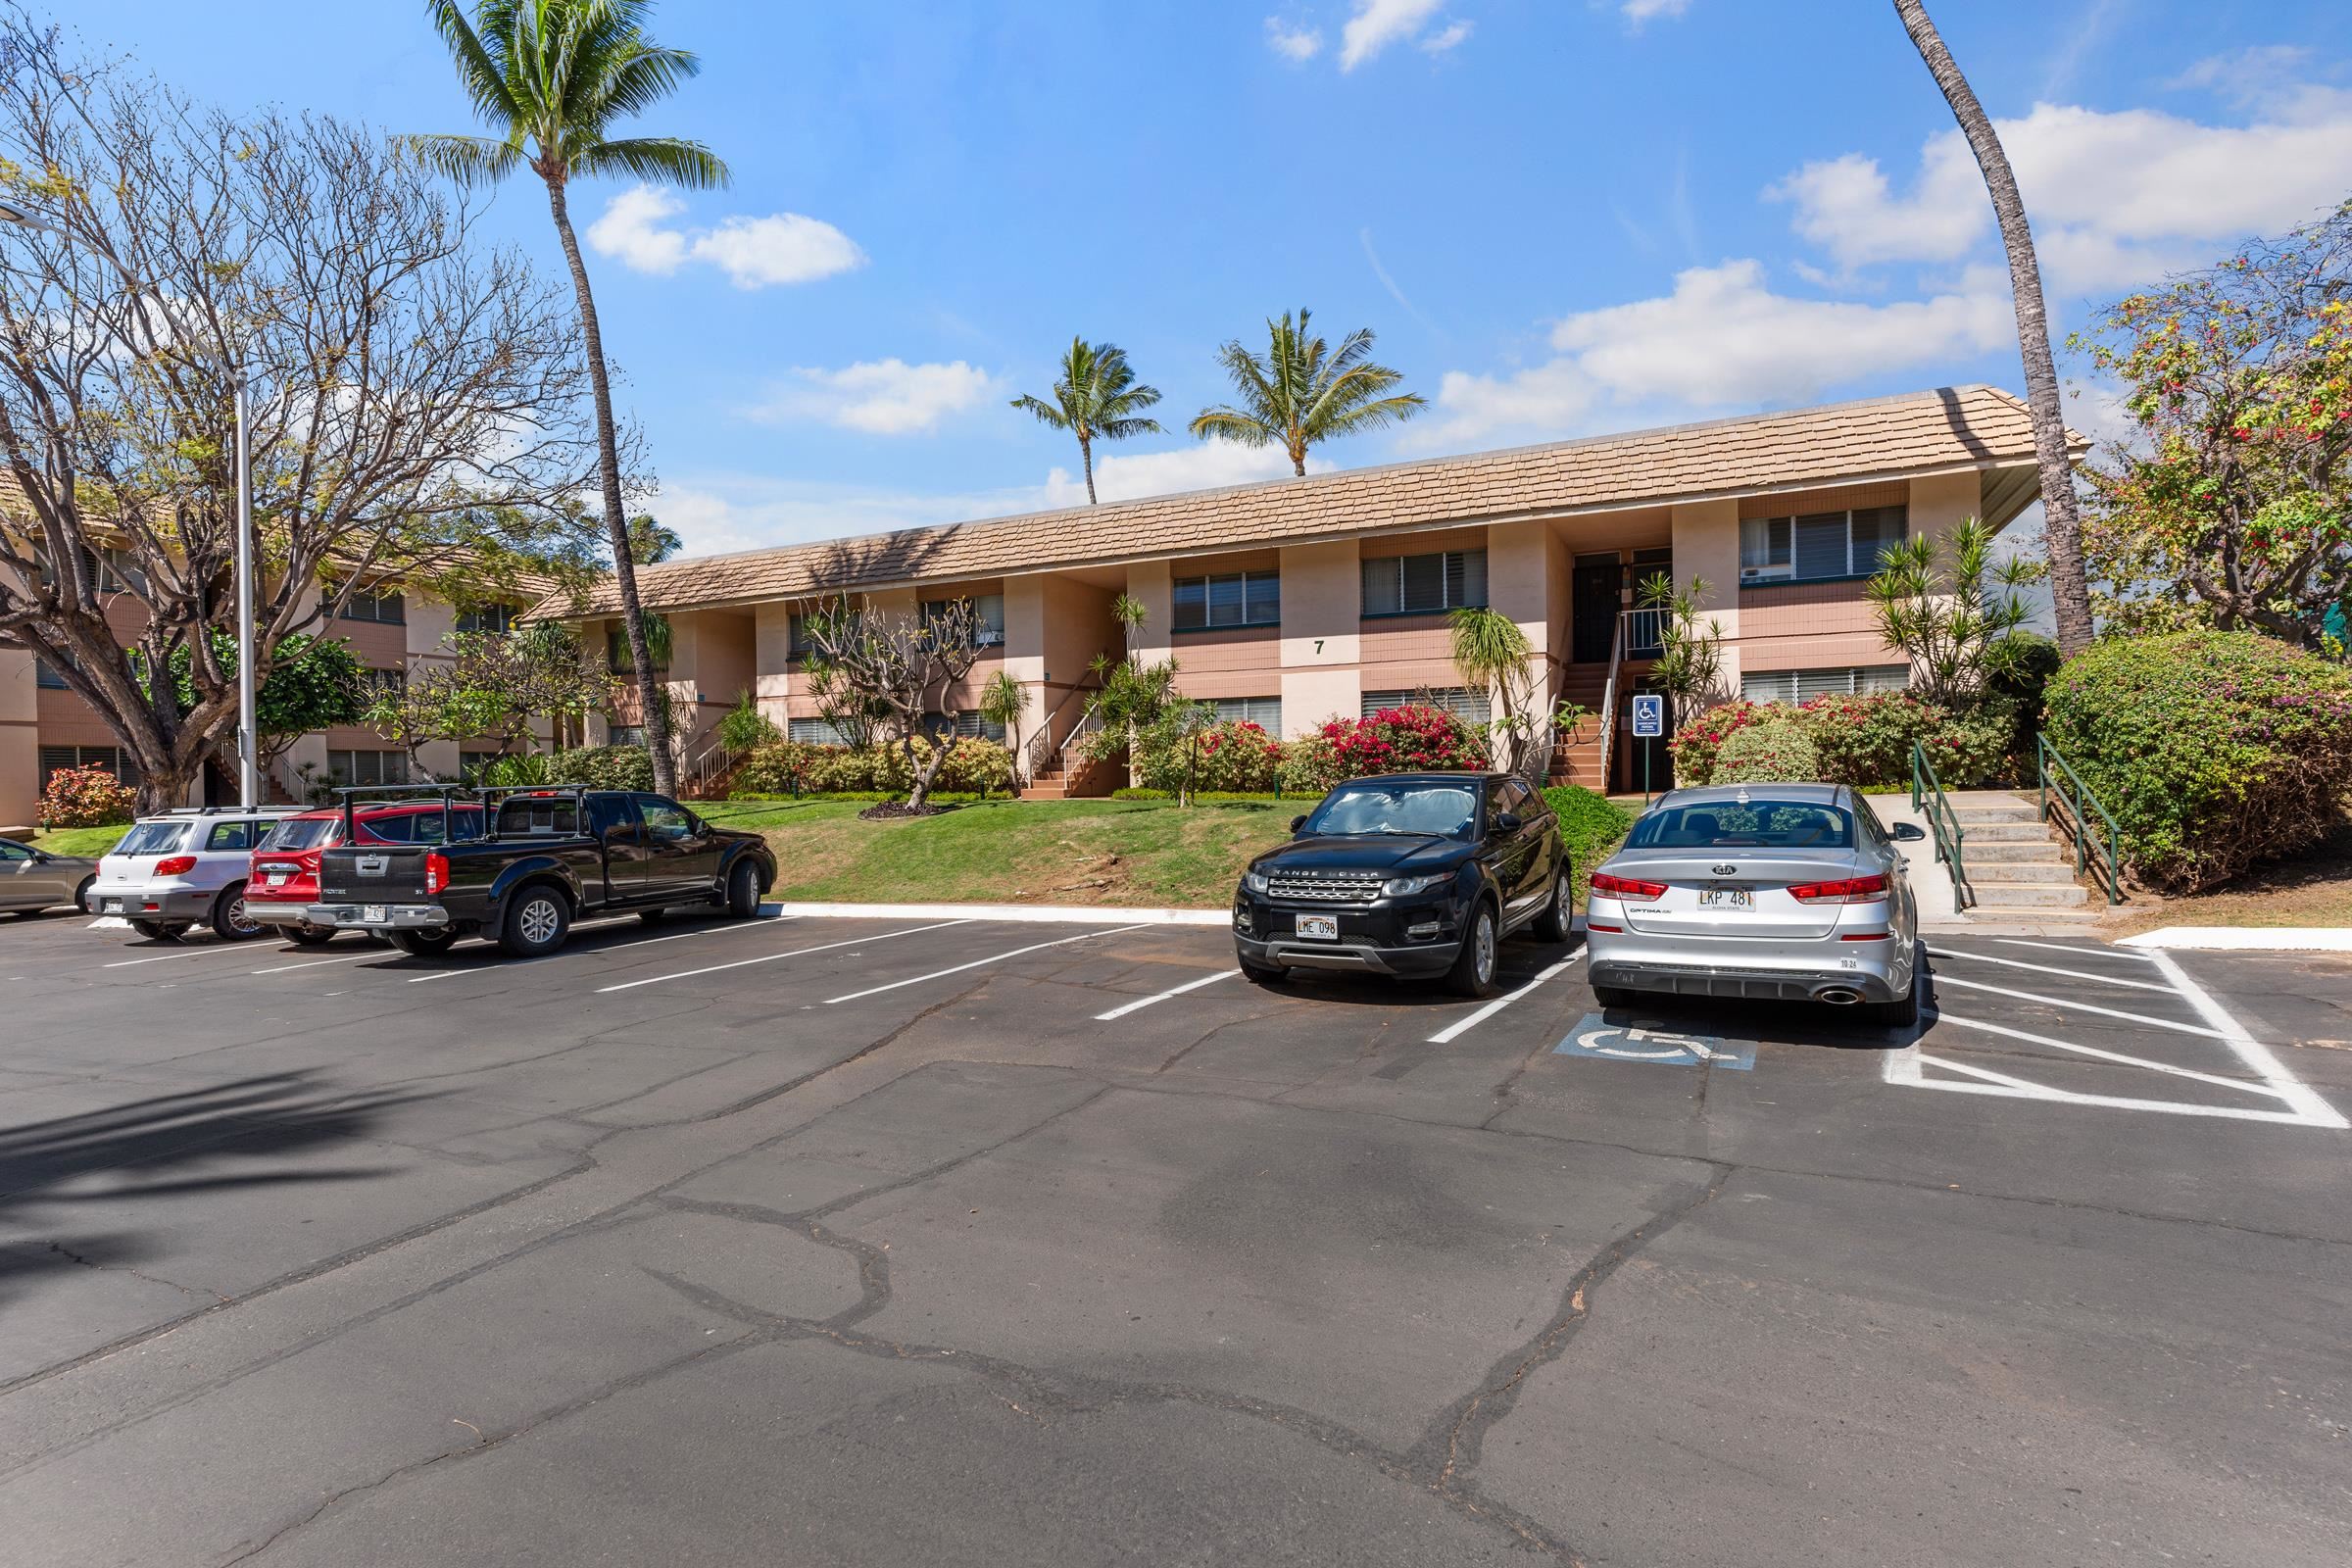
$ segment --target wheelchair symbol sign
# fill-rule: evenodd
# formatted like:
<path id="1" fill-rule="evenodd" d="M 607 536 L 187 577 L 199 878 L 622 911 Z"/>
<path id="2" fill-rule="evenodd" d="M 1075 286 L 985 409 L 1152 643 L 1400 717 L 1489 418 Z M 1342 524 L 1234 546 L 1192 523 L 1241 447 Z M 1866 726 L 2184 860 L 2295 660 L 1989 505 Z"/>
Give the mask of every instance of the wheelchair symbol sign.
<path id="1" fill-rule="evenodd" d="M 1711 1065 L 1732 1070 L 1752 1071 L 1756 1045 L 1751 1041 L 1727 1041 L 1719 1037 L 1687 1034 L 1659 1025 L 1619 1025 L 1609 1023 L 1601 1013 L 1588 1013 L 1553 1049 L 1553 1054 L 1596 1059 L 1681 1066 Z"/>
<path id="2" fill-rule="evenodd" d="M 1654 738 L 1662 736 L 1664 731 L 1664 696 L 1657 694 L 1638 694 L 1632 700 L 1632 733 L 1639 738 Z"/>

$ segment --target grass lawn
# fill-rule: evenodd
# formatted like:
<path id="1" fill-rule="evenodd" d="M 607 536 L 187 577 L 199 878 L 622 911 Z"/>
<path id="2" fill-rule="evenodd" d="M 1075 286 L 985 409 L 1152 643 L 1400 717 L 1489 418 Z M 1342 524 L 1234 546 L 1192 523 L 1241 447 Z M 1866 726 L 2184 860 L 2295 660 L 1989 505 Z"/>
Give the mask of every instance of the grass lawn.
<path id="1" fill-rule="evenodd" d="M 33 847 L 53 854 L 82 857 L 98 857 L 110 852 L 130 827 L 129 822 L 97 827 L 62 829 L 40 834 L 27 841 Z"/>
<path id="2" fill-rule="evenodd" d="M 1247 860 L 1289 834 L 1288 823 L 1305 803 L 1213 803 L 1183 809 L 1170 803 L 1102 800 L 975 803 L 952 808 L 933 817 L 867 821 L 857 815 L 869 802 L 697 802 L 695 810 L 716 824 L 761 831 L 775 851 L 781 877 L 771 896 L 786 901 L 897 902 L 988 902 L 1148 906 L 1226 906 Z"/>

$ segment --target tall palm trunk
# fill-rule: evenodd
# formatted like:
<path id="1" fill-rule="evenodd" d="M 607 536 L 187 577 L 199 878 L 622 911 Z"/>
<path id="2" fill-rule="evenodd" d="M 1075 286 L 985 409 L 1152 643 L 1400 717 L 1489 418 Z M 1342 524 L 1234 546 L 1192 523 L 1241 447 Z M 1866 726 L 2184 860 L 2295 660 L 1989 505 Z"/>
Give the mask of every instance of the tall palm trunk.
<path id="1" fill-rule="evenodd" d="M 668 732 L 667 706 L 658 688 L 622 506 L 615 430 L 600 327 L 587 273 L 568 215 L 564 182 L 559 178 L 547 178 L 552 214 L 575 287 L 591 373 L 599 443 L 603 510 L 613 554 L 618 599 L 640 699 L 642 719 L 652 760 L 655 793 L 675 798 L 676 786 Z"/>
<path id="2" fill-rule="evenodd" d="M 2088 645 L 2094 632 L 2082 552 L 2080 516 L 2058 385 L 2049 341 L 2044 299 L 2029 223 L 2009 164 L 1987 116 L 1918 0 L 1893 0 L 1895 11 L 1949 105 L 1983 172 L 2007 254 L 2040 485 L 2058 641 L 2062 655 L 2071 658 Z"/>
<path id="3" fill-rule="evenodd" d="M 1091 457 L 1091 438 L 1082 430 L 1079 435 L 1083 466 L 1089 497 L 1090 505 L 1098 504 L 1098 499 Z"/>

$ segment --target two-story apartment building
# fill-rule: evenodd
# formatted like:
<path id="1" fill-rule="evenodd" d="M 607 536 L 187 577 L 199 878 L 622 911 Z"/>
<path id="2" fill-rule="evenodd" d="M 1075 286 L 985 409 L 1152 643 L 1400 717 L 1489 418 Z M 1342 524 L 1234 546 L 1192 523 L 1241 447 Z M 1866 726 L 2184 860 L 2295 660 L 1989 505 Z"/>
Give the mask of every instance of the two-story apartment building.
<path id="1" fill-rule="evenodd" d="M 1448 658 L 1447 612 L 1461 605 L 1488 605 L 1517 621 L 1541 662 L 1541 695 L 1597 709 L 1614 671 L 1620 704 L 1638 687 L 1655 623 L 1634 609 L 1635 583 L 1662 570 L 1680 585 L 1703 579 L 1725 639 L 1725 688 L 1759 699 L 1902 686 L 1908 670 L 1878 634 L 1862 588 L 1883 546 L 1977 517 L 2004 526 L 2038 494 L 2027 411 L 2010 393 L 1976 385 L 1700 424 L 663 564 L 638 571 L 641 595 L 672 627 L 671 692 L 701 737 L 745 691 L 798 738 L 825 739 L 804 667 L 803 617 L 835 596 L 885 613 L 915 613 L 923 602 L 970 595 L 992 634 L 969 683 L 1010 670 L 1028 694 L 1020 746 L 1035 776 L 1052 775 L 1080 717 L 1097 654 L 1177 660 L 1183 691 L 1287 737 L 1424 692 L 1484 717 L 1490 694 L 1465 690 Z M 1598 784 L 1597 723 L 1558 762 L 1566 775 Z M 616 604 L 609 583 L 577 612 L 595 641 L 611 636 Z M 1122 593 L 1147 610 L 1131 635 L 1111 612 Z"/>
<path id="2" fill-rule="evenodd" d="M 31 653 L 0 641 L 0 832 L 28 830 L 48 776 L 60 767 L 98 765 L 128 781 L 131 762 L 96 710 Z M 503 630 L 516 612 L 507 606 L 460 610 L 418 592 L 386 585 L 375 594 L 354 594 L 339 616 L 316 628 L 317 634 L 346 641 L 370 681 L 406 681 L 430 664 L 453 657 L 449 639 L 455 631 Z M 307 766 L 310 777 L 361 784 L 406 782 L 408 755 L 367 727 L 339 726 L 302 736 L 272 765 L 264 783 L 270 800 L 295 800 Z M 107 556 L 90 564 L 102 593 L 115 590 L 106 611 L 124 647 L 134 643 L 144 624 L 145 605 L 136 595 L 119 591 L 126 563 Z M 419 760 L 436 777 L 451 778 L 475 755 L 453 743 L 435 743 L 420 750 Z M 209 768 L 194 790 L 196 804 L 208 796 L 233 804 L 236 786 L 232 771 Z"/>

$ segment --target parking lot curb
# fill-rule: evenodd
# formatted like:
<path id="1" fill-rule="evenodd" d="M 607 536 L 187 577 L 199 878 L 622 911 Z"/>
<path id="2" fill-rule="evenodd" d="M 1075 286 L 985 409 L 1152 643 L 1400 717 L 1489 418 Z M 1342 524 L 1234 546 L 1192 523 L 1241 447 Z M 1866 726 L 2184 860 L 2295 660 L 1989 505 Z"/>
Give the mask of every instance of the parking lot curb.
<path id="1" fill-rule="evenodd" d="M 2119 947 L 2230 951 L 2328 952 L 2352 953 L 2352 928 L 2248 928 L 2184 926 L 2164 928 L 2119 940 Z"/>
<path id="2" fill-rule="evenodd" d="M 783 903 L 766 905 L 762 909 L 777 909 L 782 917 L 895 919 L 979 919 L 1017 922 L 1127 925 L 1223 926 L 1230 923 L 1230 912 L 1222 908 L 1150 908 L 941 903 L 931 904 Z"/>

